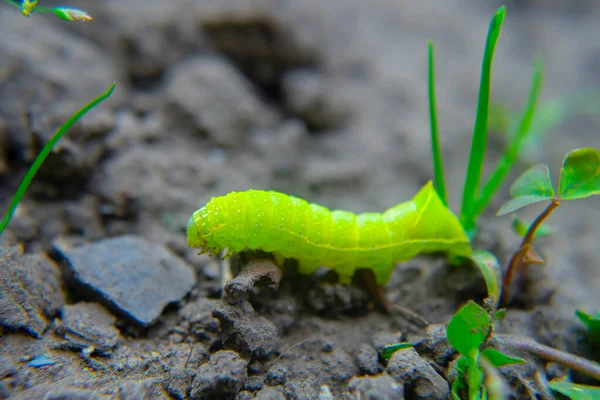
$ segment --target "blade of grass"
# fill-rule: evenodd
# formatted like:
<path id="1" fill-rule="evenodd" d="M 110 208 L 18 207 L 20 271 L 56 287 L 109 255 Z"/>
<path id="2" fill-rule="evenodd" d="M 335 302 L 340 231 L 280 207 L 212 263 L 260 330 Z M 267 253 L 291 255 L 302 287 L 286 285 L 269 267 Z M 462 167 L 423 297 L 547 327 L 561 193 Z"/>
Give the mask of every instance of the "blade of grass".
<path id="1" fill-rule="evenodd" d="M 443 163 L 439 141 L 435 90 L 435 74 L 434 67 L 435 67 L 433 43 L 429 40 L 428 45 L 428 70 L 429 68 L 428 80 L 430 117 L 431 133 L 431 141 L 435 178 L 435 188 L 444 205 L 448 206 L 444 174 L 444 170 Z"/>
<path id="2" fill-rule="evenodd" d="M 31 182 L 44 161 L 57 143 L 72 125 L 90 110 L 110 96 L 116 84 L 112 83 L 107 91 L 96 98 L 82 108 L 57 130 L 48 143 L 44 147 L 26 174 L 10 204 L 8 210 L 0 224 L 0 236 L 1 236 L 12 217 L 20 201 Z"/>
<path id="3" fill-rule="evenodd" d="M 487 127 L 488 121 L 492 63 L 496 44 L 498 39 L 506 11 L 505 6 L 501 6 L 496 12 L 490 23 L 485 48 L 481 71 L 481 76 L 477 109 L 468 165 L 463 194 L 463 199 L 461 213 L 461 221 L 466 231 L 472 235 L 476 227 L 473 212 L 475 197 L 478 190 L 487 141 Z"/>
<path id="4" fill-rule="evenodd" d="M 511 143 L 501 159 L 498 163 L 492 175 L 483 188 L 480 195 L 475 204 L 473 212 L 474 219 L 483 211 L 510 171 L 519 156 L 519 152 L 528 135 L 532 131 L 531 129 L 543 82 L 543 61 L 538 58 L 535 64 L 529 96 L 527 105 L 524 111 L 518 126 L 516 134 L 512 135 Z"/>

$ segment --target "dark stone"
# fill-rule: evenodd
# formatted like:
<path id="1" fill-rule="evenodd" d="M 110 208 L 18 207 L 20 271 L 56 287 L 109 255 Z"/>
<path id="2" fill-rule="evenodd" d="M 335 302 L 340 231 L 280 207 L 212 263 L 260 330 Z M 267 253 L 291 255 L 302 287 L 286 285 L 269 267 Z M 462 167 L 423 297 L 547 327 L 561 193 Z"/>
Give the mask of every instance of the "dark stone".
<path id="1" fill-rule="evenodd" d="M 356 377 L 351 379 L 348 385 L 349 392 L 355 396 L 352 398 L 375 400 L 385 400 L 389 399 L 402 400 L 404 399 L 404 393 L 403 386 L 395 381 L 390 375 L 384 373 L 376 376 Z"/>
<path id="2" fill-rule="evenodd" d="M 223 396 L 234 395 L 240 391 L 247 377 L 247 361 L 241 358 L 239 354 L 233 351 L 227 350 L 215 352 L 207 363 L 201 365 L 193 382 L 190 396 L 195 399 L 206 399 L 216 397 L 223 398 Z"/>
<path id="3" fill-rule="evenodd" d="M 448 383 L 425 360 L 421 358 L 414 348 L 409 348 L 397 351 L 390 358 L 386 371 L 398 382 L 404 385 L 407 396 L 411 398 L 424 399 L 444 400 L 448 398 L 450 394 Z"/>
<path id="4" fill-rule="evenodd" d="M 154 243 L 132 236 L 123 236 L 105 240 L 71 249 L 65 249 L 55 246 L 58 252 L 66 259 L 72 280 L 82 293 L 91 295 L 113 310 L 144 327 L 150 326 L 160 315 L 167 304 L 181 300 L 196 282 L 193 270 L 163 247 Z"/>
<path id="5" fill-rule="evenodd" d="M 243 302 L 234 306 L 219 300 L 212 314 L 220 321 L 222 329 L 223 342 L 227 345 L 244 354 L 257 358 L 261 358 L 265 357 L 278 348 L 278 333 L 277 329 L 273 323 L 263 317 L 256 316 L 253 307 L 247 302 Z"/>
<path id="6" fill-rule="evenodd" d="M 116 318 L 103 307 L 96 303 L 81 302 L 73 305 L 67 305 L 62 309 L 61 316 L 56 329 L 57 334 L 63 336 L 66 341 L 66 346 L 75 349 L 83 349 L 93 347 L 94 351 L 103 354 L 109 353 L 117 344 L 119 337 L 119 332 L 114 326 Z"/>
<path id="7" fill-rule="evenodd" d="M 0 276 L 0 325 L 10 329 L 24 329 L 37 338 L 41 335 L 48 325 L 50 318 L 54 316 L 64 303 L 64 296 L 60 283 L 60 270 L 44 256 L 32 255 L 23 255 L 21 248 L 16 247 L 8 250 L 0 248 L 0 268 L 2 272 Z"/>

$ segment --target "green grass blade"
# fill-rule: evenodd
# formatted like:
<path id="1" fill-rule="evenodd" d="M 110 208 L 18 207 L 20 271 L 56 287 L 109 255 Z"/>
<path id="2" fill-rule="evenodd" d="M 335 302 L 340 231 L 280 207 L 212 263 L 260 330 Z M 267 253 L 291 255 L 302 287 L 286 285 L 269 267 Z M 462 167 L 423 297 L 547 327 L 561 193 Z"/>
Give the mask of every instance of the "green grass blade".
<path id="1" fill-rule="evenodd" d="M 475 123 L 463 195 L 463 199 L 461 213 L 461 221 L 466 231 L 472 233 L 475 229 L 475 222 L 473 216 L 473 211 L 475 199 L 478 190 L 487 141 L 487 128 L 488 120 L 492 65 L 495 48 L 500 32 L 505 15 L 506 10 L 505 6 L 501 6 L 496 12 L 490 23 L 485 48 L 482 64 L 478 103 Z"/>
<path id="2" fill-rule="evenodd" d="M 524 111 L 518 126 L 516 134 L 512 135 L 511 143 L 496 167 L 492 175 L 488 181 L 484 186 L 479 197 L 476 202 L 473 212 L 474 219 L 483 211 L 510 171 L 512 167 L 518 158 L 522 146 L 531 130 L 543 83 L 543 63 L 541 59 L 538 59 L 535 64 L 529 96 L 527 105 Z"/>
<path id="3" fill-rule="evenodd" d="M 12 217 L 21 199 L 28 188 L 35 175 L 44 161 L 57 143 L 71 126 L 90 110 L 110 96 L 114 90 L 115 84 L 113 83 L 106 92 L 96 98 L 82 108 L 57 130 L 48 143 L 44 147 L 28 171 L 20 185 L 15 195 L 11 201 L 8 209 L 0 225 L 0 236 L 1 236 Z"/>
<path id="4" fill-rule="evenodd" d="M 435 67 L 433 43 L 429 40 L 428 45 L 428 63 L 429 71 L 428 80 L 430 116 L 431 134 L 431 141 L 435 178 L 435 184 L 436 190 L 444 205 L 448 207 L 448 202 L 447 198 L 443 163 L 439 141 L 435 90 L 435 74 L 434 67 Z"/>

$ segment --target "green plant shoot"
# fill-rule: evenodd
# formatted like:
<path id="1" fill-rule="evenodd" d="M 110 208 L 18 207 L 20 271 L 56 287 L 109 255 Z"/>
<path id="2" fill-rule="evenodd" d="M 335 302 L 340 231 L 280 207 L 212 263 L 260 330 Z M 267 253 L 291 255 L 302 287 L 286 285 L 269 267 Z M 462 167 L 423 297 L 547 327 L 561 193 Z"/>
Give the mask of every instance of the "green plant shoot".
<path id="1" fill-rule="evenodd" d="M 481 363 L 488 363 L 495 368 L 516 363 L 525 363 L 523 359 L 508 356 L 493 348 L 483 348 L 492 334 L 494 318 L 482 307 L 472 301 L 469 302 L 458 310 L 449 323 L 447 329 L 447 338 L 452 347 L 461 354 L 455 365 L 459 375 L 452 385 L 452 395 L 455 400 L 460 400 L 459 391 L 463 389 L 468 389 L 468 400 L 476 400 L 488 398 L 488 390 L 484 383 L 484 370 Z"/>
<path id="2" fill-rule="evenodd" d="M 435 187 L 444 205 L 448 206 L 443 163 L 439 141 L 435 89 L 435 72 L 434 49 L 433 44 L 430 40 L 428 43 L 428 79 L 429 101 L 431 135 L 431 141 L 434 169 L 435 181 Z"/>
<path id="3" fill-rule="evenodd" d="M 486 148 L 488 124 L 489 104 L 491 81 L 491 74 L 493 58 L 496 45 L 505 15 L 506 9 L 503 5 L 496 12 L 490 23 L 483 57 L 478 102 L 474 129 L 463 194 L 463 200 L 460 218 L 464 228 L 472 237 L 476 228 L 475 224 L 474 213 L 475 202 L 478 191 Z"/>
<path id="4" fill-rule="evenodd" d="M 497 215 L 505 215 L 516 211 L 523 207 L 541 202 L 550 201 L 550 203 L 534 221 L 528 229 L 518 250 L 514 253 L 504 276 L 504 286 L 505 302 L 510 301 L 513 292 L 506 292 L 511 286 L 517 274 L 521 272 L 522 264 L 543 264 L 544 260 L 534 251 L 532 244 L 535 236 L 542 223 L 563 201 L 586 198 L 593 195 L 600 194 L 600 152 L 593 148 L 582 148 L 571 151 L 565 155 L 560 173 L 559 186 L 557 195 L 552 182 L 549 167 L 544 164 L 539 164 L 530 168 L 517 179 L 510 188 L 511 199 L 501 207 Z"/>
<path id="5" fill-rule="evenodd" d="M 86 12 L 77 8 L 60 6 L 58 7 L 37 7 L 38 0 L 2 0 L 6 3 L 18 8 L 23 16 L 30 17 L 34 11 L 51 13 L 61 19 L 69 21 L 83 21 L 83 22 L 92 20 L 92 17 Z"/>
<path id="6" fill-rule="evenodd" d="M 11 201 L 9 207 L 0 224 L 0 236 L 1 236 L 12 217 L 19 203 L 34 177 L 44 161 L 58 142 L 71 126 L 90 110 L 102 102 L 112 94 L 115 84 L 113 83 L 106 92 L 102 94 L 86 105 L 82 108 L 60 127 L 44 147 L 32 164 Z"/>

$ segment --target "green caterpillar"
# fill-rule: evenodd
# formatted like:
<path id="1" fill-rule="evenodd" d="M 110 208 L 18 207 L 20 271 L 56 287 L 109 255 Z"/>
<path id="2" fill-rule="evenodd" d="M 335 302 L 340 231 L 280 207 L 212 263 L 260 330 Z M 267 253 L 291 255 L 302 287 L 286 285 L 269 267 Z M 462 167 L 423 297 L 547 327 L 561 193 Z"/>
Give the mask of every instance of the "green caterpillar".
<path id="1" fill-rule="evenodd" d="M 190 246 L 215 255 L 228 247 L 224 259 L 245 249 L 258 249 L 273 253 L 278 263 L 287 258 L 298 259 L 300 274 L 311 274 L 320 266 L 326 266 L 337 272 L 342 283 L 349 283 L 357 268 L 367 268 L 373 271 L 378 284 L 385 285 L 388 281 L 395 264 L 412 258 L 420 253 L 447 251 L 459 256 L 468 256 L 471 252 L 469 240 L 456 216 L 443 204 L 430 181 L 410 200 L 399 204 L 382 213 L 364 213 L 357 215 L 348 211 L 337 210 L 331 211 L 324 207 L 295 197 L 273 191 L 249 190 L 212 198 L 205 206 L 194 212 L 188 223 L 187 239 Z"/>

